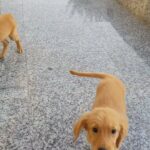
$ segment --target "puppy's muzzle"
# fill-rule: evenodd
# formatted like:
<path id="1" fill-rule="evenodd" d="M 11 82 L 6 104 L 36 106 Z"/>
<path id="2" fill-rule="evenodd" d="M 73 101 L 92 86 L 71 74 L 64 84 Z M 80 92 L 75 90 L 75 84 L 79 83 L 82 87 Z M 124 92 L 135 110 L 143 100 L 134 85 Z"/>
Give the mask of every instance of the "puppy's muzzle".
<path id="1" fill-rule="evenodd" d="M 98 150 L 107 150 L 107 149 L 103 147 L 99 147 L 101 148 L 98 148 Z"/>

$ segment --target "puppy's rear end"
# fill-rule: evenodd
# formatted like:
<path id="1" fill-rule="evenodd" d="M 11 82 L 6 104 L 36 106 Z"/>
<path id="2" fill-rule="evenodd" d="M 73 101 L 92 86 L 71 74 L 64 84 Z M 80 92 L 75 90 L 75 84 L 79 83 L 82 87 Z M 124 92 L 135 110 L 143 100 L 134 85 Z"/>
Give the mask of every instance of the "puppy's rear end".
<path id="1" fill-rule="evenodd" d="M 8 38 L 9 36 L 13 31 L 15 27 L 16 28 L 15 20 L 14 19 L 12 15 L 10 14 L 3 14 L 5 15 L 1 15 L 0 18 L 0 41 L 2 41 L 6 40 L 7 36 Z"/>
<path id="2" fill-rule="evenodd" d="M 6 56 L 8 49 L 8 43 L 9 43 L 7 39 L 9 38 L 14 41 L 15 41 L 17 47 L 17 51 L 18 53 L 22 53 L 23 51 L 23 50 L 20 40 L 17 30 L 17 24 L 14 17 L 10 14 L 2 14 L 4 15 L 0 15 L 0 43 L 1 41 L 3 45 L 3 49 L 1 54 L 0 55 L 0 59 L 4 58 Z"/>

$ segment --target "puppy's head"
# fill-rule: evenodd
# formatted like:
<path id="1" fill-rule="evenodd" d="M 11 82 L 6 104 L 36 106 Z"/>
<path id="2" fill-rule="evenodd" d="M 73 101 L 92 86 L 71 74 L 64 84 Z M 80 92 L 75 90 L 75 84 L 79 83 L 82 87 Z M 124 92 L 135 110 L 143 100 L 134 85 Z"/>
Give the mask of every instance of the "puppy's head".
<path id="1" fill-rule="evenodd" d="M 92 150 L 115 150 L 119 149 L 121 143 L 124 138 L 126 137 L 128 129 L 127 121 L 127 117 L 123 117 L 115 111 L 109 108 L 97 108 L 93 110 L 93 111 L 85 113 L 77 122 L 74 127 L 74 137 L 76 142 L 81 130 L 84 129 L 87 131 L 87 139 L 90 144 L 91 144 L 92 148 Z"/>

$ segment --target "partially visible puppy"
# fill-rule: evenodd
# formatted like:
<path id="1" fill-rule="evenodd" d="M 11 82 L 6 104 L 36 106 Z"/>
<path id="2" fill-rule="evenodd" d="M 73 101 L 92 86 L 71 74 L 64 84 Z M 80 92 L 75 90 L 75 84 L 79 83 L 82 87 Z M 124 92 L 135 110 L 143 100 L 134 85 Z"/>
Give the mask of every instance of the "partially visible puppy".
<path id="1" fill-rule="evenodd" d="M 91 144 L 92 148 L 92 150 L 118 150 L 122 142 L 127 135 L 128 131 L 128 118 L 126 113 L 125 94 L 125 87 L 122 82 L 114 76 L 109 74 L 101 73 L 92 73 L 84 72 L 70 71 L 71 74 L 84 77 L 89 77 L 102 79 L 101 83 L 98 85 L 96 93 L 96 98 L 94 102 L 92 111 L 88 112 L 87 112 L 80 117 L 80 118 L 76 123 L 74 127 L 74 135 L 75 141 L 76 141 L 80 133 L 81 129 L 85 129 L 87 132 L 87 139 L 90 144 Z"/>
<path id="2" fill-rule="evenodd" d="M 14 18 L 11 14 L 2 14 L 4 15 L 0 15 L 0 43 L 1 41 L 3 45 L 3 49 L 0 55 L 0 59 L 2 59 L 6 56 L 8 49 L 8 43 L 9 43 L 7 39 L 8 37 L 16 43 L 18 51 L 17 49 L 18 54 L 19 53 L 22 53 L 23 51 L 23 50 L 20 40 L 17 30 L 17 24 Z"/>

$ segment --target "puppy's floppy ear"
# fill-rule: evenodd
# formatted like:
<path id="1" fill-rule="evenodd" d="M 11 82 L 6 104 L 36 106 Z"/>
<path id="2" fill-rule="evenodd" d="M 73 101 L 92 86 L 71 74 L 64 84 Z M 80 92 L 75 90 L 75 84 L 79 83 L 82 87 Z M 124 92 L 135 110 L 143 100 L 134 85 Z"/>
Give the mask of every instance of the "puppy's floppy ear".
<path id="1" fill-rule="evenodd" d="M 128 121 L 127 117 L 123 117 L 122 119 L 121 117 L 120 126 L 120 130 L 119 135 L 116 142 L 116 147 L 119 148 L 122 142 L 127 135 L 128 133 Z"/>
<path id="2" fill-rule="evenodd" d="M 74 141 L 76 141 L 80 133 L 80 132 L 83 128 L 86 129 L 87 129 L 87 121 L 90 113 L 88 112 L 86 113 L 82 116 L 80 118 L 76 123 L 74 127 Z"/>

